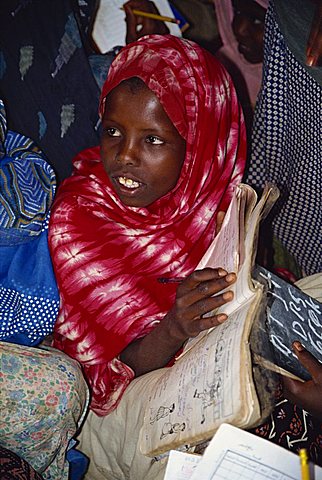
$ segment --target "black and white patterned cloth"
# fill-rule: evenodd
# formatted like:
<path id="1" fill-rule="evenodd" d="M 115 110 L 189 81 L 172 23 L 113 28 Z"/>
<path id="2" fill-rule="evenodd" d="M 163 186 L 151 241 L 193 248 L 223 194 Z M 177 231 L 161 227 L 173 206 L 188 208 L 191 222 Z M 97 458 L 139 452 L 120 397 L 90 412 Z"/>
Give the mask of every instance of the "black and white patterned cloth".
<path id="1" fill-rule="evenodd" d="M 263 80 L 256 107 L 253 131 L 251 160 L 246 182 L 260 189 L 268 181 L 276 183 L 281 192 L 281 196 L 273 212 L 273 231 L 275 235 L 295 258 L 306 275 L 322 272 L 322 149 L 321 145 L 322 121 L 321 109 L 322 103 L 322 89 L 313 72 L 294 56 L 279 26 L 274 2 L 271 2 L 267 11 L 264 53 Z M 298 13 L 304 17 L 307 13 L 304 9 Z M 295 22 L 294 14 L 289 21 Z M 303 32 L 298 31 L 299 39 Z M 322 69 L 314 66 L 314 70 Z"/>

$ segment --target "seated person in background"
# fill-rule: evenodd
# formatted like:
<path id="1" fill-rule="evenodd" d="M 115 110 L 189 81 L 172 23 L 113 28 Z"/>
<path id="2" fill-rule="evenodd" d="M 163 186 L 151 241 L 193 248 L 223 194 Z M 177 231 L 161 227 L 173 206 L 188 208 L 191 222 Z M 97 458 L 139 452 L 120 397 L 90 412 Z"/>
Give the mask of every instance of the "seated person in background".
<path id="1" fill-rule="evenodd" d="M 263 46 L 264 26 L 266 11 L 268 4 L 268 0 L 214 0 L 215 11 L 216 15 L 219 34 L 222 42 L 222 47 L 217 51 L 216 56 L 224 65 L 232 76 L 239 97 L 243 107 L 249 133 L 251 132 L 252 118 L 258 92 L 261 84 L 262 76 Z"/>
<path id="2" fill-rule="evenodd" d="M 7 129 L 4 106 L 0 100 L 0 331 L 0 373 L 1 383 L 0 406 L 0 446 L 23 458 L 46 480 L 58 479 L 67 480 L 70 468 L 66 457 L 69 441 L 75 434 L 87 405 L 87 388 L 78 363 L 58 351 L 33 348 L 52 332 L 59 306 L 59 297 L 48 249 L 47 237 L 49 213 L 56 186 L 55 175 L 42 153 L 31 139 Z"/>
<path id="3" fill-rule="evenodd" d="M 168 34 L 169 30 L 165 22 L 133 14 L 134 9 L 151 13 L 159 14 L 158 10 L 153 2 L 148 0 L 129 0 L 123 4 L 124 14 L 124 20 L 126 24 L 126 35 L 123 41 L 122 45 L 114 45 L 114 48 L 103 54 L 100 53 L 100 49 L 95 43 L 92 36 L 90 42 L 94 44 L 93 49 L 98 53 L 89 55 L 89 60 L 96 80 L 100 88 L 103 86 L 110 66 L 114 58 L 124 45 L 137 40 L 141 37 L 148 34 Z M 109 31 L 107 27 L 105 31 Z M 104 28 L 102 24 L 101 29 Z"/>
<path id="4" fill-rule="evenodd" d="M 73 175 L 62 183 L 51 216 L 49 242 L 62 302 L 55 334 L 55 346 L 80 361 L 91 388 L 91 411 L 81 435 L 80 449 L 90 457 L 89 478 L 100 478 L 100 473 L 107 478 L 128 478 L 126 472 L 130 469 L 131 478 L 156 478 L 165 466 L 162 462 L 153 462 L 139 453 L 137 440 L 143 413 L 145 381 L 154 381 L 160 368 L 169 364 L 187 339 L 227 319 L 225 315 L 202 318 L 203 314 L 230 300 L 233 294 L 220 292 L 235 281 L 235 274 L 219 269 L 194 270 L 215 235 L 218 213 L 226 211 L 235 186 L 240 182 L 245 165 L 246 149 L 244 120 L 231 79 L 213 56 L 196 44 L 171 36 L 151 35 L 123 48 L 113 63 L 102 91 L 100 109 L 103 126 L 102 147 L 83 152 L 75 158 Z M 159 284 L 158 277 L 184 277 L 182 284 L 171 283 Z M 127 397 L 135 388 L 139 389 L 132 402 L 131 412 L 126 413 Z"/>
<path id="5" fill-rule="evenodd" d="M 113 52 L 109 55 L 97 55 L 91 47 L 89 40 L 90 25 L 94 14 L 96 1 L 91 2 L 62 0 L 55 2 L 48 0 L 33 2 L 17 0 L 1 0 L 0 5 L 1 28 L 0 33 L 0 95 L 5 101 L 10 129 L 23 133 L 34 140 L 45 153 L 48 160 L 55 171 L 57 180 L 60 181 L 70 175 L 72 168 L 72 158 L 81 150 L 98 144 L 100 140 L 100 124 L 98 114 L 98 104 L 102 77 L 106 78 L 106 73 L 114 56 Z M 149 19 L 142 19 L 133 16 L 128 22 L 131 27 L 132 37 L 135 24 L 142 21 L 142 33 L 166 33 L 167 29 L 164 23 Z M 155 8 L 152 3 L 146 0 L 131 0 L 126 4 L 128 12 L 130 7 L 148 10 Z"/>
<path id="6" fill-rule="evenodd" d="M 81 2 L 83 6 L 79 6 L 77 1 L 62 0 L 55 2 L 48 0 L 34 2 L 15 0 L 1 0 L 0 5 L 1 28 L 0 33 L 0 95 L 6 104 L 9 126 L 11 130 L 23 133 L 34 140 L 45 153 L 48 160 L 55 171 L 58 181 L 68 176 L 71 171 L 71 158 L 82 149 L 98 144 L 99 138 L 97 108 L 100 90 L 92 73 L 88 60 L 89 50 L 84 38 L 85 25 L 80 24 L 79 18 L 85 23 L 85 13 L 90 16 L 96 2 Z M 93 103 L 89 105 L 87 98 L 91 98 Z M 87 3 L 87 12 L 83 12 Z"/>

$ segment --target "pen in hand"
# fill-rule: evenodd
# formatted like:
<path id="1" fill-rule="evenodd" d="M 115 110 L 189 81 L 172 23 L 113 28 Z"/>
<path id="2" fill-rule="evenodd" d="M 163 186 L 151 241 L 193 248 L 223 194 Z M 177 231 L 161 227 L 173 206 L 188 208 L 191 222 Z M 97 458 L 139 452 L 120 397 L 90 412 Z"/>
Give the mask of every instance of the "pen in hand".
<path id="1" fill-rule="evenodd" d="M 185 279 L 182 277 L 160 277 L 159 279 L 158 277 L 158 282 L 163 284 L 174 283 L 183 283 L 181 282 Z"/>
<path id="2" fill-rule="evenodd" d="M 132 9 L 132 12 L 134 15 L 148 18 L 160 21 L 174 23 L 178 24 L 181 22 L 180 21 L 174 18 L 157 14 L 139 10 L 135 9 Z M 119 9 L 124 10 L 123 6 Z"/>

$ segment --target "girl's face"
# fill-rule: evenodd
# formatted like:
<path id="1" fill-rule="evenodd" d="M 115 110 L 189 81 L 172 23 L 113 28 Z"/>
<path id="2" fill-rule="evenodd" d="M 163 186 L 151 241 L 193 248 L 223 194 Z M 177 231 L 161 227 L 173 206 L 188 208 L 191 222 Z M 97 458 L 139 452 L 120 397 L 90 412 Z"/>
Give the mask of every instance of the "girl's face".
<path id="1" fill-rule="evenodd" d="M 234 14 L 234 18 L 232 24 L 233 31 L 239 45 L 238 46 L 240 52 L 249 63 L 260 63 L 263 59 L 263 46 L 264 26 L 266 10 L 254 0 L 233 0 Z"/>
<path id="2" fill-rule="evenodd" d="M 185 142 L 176 129 L 165 112 L 157 97 L 145 84 L 136 89 L 131 88 L 126 82 L 122 82 L 107 95 L 105 106 L 105 112 L 103 116 L 103 134 L 101 142 L 101 155 L 105 170 L 122 202 L 126 205 L 136 207 L 146 207 L 172 190 L 177 183 L 185 156 Z"/>

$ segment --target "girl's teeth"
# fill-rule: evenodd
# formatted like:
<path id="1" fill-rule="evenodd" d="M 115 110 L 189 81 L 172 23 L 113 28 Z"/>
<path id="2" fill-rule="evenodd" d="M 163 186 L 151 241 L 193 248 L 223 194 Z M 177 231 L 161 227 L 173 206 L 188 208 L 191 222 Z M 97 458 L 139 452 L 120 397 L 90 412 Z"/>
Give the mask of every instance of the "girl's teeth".
<path id="1" fill-rule="evenodd" d="M 139 183 L 131 179 L 123 177 L 119 177 L 119 183 L 127 187 L 128 188 L 135 188 L 139 187 Z"/>

